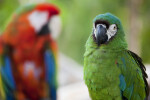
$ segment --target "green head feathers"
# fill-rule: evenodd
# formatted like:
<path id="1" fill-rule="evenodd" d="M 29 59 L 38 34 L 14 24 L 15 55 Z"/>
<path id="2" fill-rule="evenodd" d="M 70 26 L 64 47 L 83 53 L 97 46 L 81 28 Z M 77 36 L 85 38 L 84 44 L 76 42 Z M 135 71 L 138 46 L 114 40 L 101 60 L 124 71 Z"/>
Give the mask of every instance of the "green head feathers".
<path id="1" fill-rule="evenodd" d="M 127 46 L 125 39 L 125 35 L 123 30 L 122 25 L 119 19 L 115 16 L 109 13 L 104 13 L 106 14 L 101 14 L 95 17 L 93 23 L 93 31 L 88 40 L 86 46 L 98 48 L 107 49 L 111 50 L 119 48 L 118 49 L 118 50 L 125 49 Z"/>
<path id="2" fill-rule="evenodd" d="M 93 21 L 94 23 L 99 20 L 103 21 L 107 21 L 110 25 L 113 24 L 117 24 L 118 28 L 122 28 L 121 22 L 120 22 L 119 18 L 118 18 L 110 13 L 104 13 L 106 14 L 101 14 L 95 17 Z"/>
<path id="3" fill-rule="evenodd" d="M 32 10 L 37 6 L 34 4 L 28 4 L 24 5 L 24 6 L 17 9 L 15 13 L 15 14 L 20 15 L 23 13 L 24 13 L 28 12 Z"/>

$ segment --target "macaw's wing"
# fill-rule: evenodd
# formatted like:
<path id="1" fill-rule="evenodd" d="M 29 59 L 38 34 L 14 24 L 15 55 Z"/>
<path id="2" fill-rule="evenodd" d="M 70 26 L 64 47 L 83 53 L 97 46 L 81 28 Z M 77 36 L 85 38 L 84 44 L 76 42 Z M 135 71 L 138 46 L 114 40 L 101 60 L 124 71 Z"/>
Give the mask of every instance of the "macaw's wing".
<path id="1" fill-rule="evenodd" d="M 50 50 L 46 50 L 44 54 L 44 57 L 46 69 L 46 81 L 48 82 L 50 91 L 50 96 L 51 100 L 56 100 L 56 90 L 57 86 L 56 77 L 56 60 L 54 56 L 54 53 Z"/>
<path id="2" fill-rule="evenodd" d="M 130 51 L 124 51 L 120 56 L 119 54 L 119 58 L 116 64 L 117 64 L 117 65 L 121 70 L 121 74 L 119 78 L 120 78 L 120 87 L 122 94 L 122 96 L 123 100 L 143 100 L 147 99 L 148 93 L 149 93 L 147 81 L 146 82 L 147 74 L 145 72 L 145 68 L 140 57 L 139 57 L 134 53 Z"/>
<path id="3" fill-rule="evenodd" d="M 12 72 L 11 64 L 9 56 L 4 55 L 0 54 L 0 93 L 3 99 L 6 100 L 14 100 L 14 96 L 15 84 Z"/>
<path id="4" fill-rule="evenodd" d="M 146 78 L 148 78 L 148 76 L 146 72 L 146 69 L 143 63 L 142 64 L 142 60 L 138 55 L 131 51 L 128 51 L 129 55 L 130 53 L 140 68 L 142 72 L 143 80 L 144 78 L 145 86 L 146 96 L 150 95 L 149 94 L 149 89 L 148 84 Z"/>

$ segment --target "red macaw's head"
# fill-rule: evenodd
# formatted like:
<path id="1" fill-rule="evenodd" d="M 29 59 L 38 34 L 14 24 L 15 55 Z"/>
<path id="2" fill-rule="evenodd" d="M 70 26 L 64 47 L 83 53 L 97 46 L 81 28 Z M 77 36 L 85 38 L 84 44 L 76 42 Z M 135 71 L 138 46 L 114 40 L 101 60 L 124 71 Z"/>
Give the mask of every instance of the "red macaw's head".
<path id="1" fill-rule="evenodd" d="M 56 31 L 58 26 L 59 29 L 59 25 L 56 25 L 57 23 L 59 24 L 58 17 L 59 13 L 59 9 L 55 6 L 53 4 L 45 3 L 44 4 L 30 5 L 24 7 L 17 10 L 13 17 L 11 21 L 8 25 L 6 29 L 3 34 L 3 38 L 5 43 L 11 46 L 16 47 L 20 46 L 24 48 L 28 48 L 33 47 L 34 44 L 35 46 L 35 42 L 37 42 L 37 38 L 42 37 L 49 37 L 47 36 L 53 34 L 53 31 Z M 43 39 L 39 40 L 38 41 L 43 41 Z M 55 27 L 56 29 L 56 30 L 54 29 Z"/>

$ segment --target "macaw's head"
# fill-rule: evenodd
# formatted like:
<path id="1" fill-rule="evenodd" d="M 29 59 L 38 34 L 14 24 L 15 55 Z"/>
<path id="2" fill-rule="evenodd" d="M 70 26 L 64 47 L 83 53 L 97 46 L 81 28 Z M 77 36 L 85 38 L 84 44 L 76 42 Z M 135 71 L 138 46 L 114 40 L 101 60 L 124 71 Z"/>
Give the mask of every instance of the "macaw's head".
<path id="1" fill-rule="evenodd" d="M 46 4 L 46 3 L 44 4 L 39 4 L 34 6 L 34 7 L 27 17 L 27 20 L 28 18 L 30 24 L 34 29 L 37 35 L 42 35 L 51 33 L 51 34 L 53 38 L 56 38 L 60 30 L 61 24 L 60 18 L 59 15 L 59 9 L 55 6 L 51 4 Z"/>
<path id="2" fill-rule="evenodd" d="M 111 48 L 113 49 L 114 48 L 118 48 L 116 47 L 121 48 L 126 47 L 126 42 L 124 38 L 124 34 L 125 36 L 120 20 L 118 18 L 113 15 L 109 13 L 105 13 L 107 14 L 101 14 L 97 16 L 96 17 L 93 22 L 93 31 L 91 36 L 93 37 L 92 39 L 93 41 L 96 45 L 97 46 L 99 47 L 111 49 Z"/>
<path id="3" fill-rule="evenodd" d="M 59 9 L 55 6 L 53 4 L 45 3 L 41 3 L 43 4 L 38 4 L 34 5 L 32 4 L 24 6 L 18 9 L 17 10 L 13 15 L 10 22 L 9 21 L 8 25 L 5 30 L 3 34 L 4 38 L 4 42 L 5 40 L 7 44 L 12 45 L 26 44 L 24 43 L 29 44 L 33 44 L 33 42 L 35 42 L 37 37 L 45 36 L 46 37 L 45 35 L 49 35 L 53 38 L 56 38 L 58 34 L 60 31 L 61 24 L 59 16 Z"/>

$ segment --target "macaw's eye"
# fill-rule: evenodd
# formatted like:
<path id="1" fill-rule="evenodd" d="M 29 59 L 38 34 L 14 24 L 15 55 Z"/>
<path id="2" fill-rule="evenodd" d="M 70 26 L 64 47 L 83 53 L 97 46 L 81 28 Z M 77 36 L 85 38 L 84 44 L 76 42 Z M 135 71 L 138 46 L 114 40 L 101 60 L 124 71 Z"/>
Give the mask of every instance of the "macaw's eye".
<path id="1" fill-rule="evenodd" d="M 112 26 L 111 24 L 109 28 L 115 31 L 117 30 L 117 28 L 116 24 L 112 24 Z"/>
<path id="2" fill-rule="evenodd" d="M 113 29 L 116 30 L 117 28 L 115 25 Z"/>

